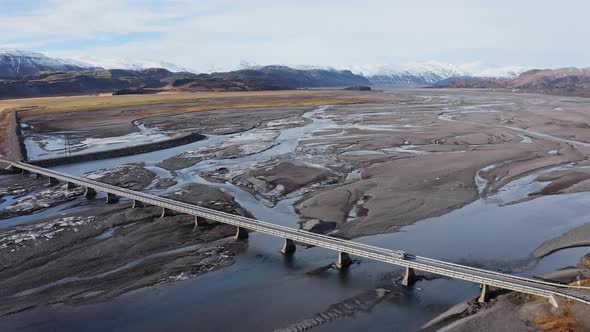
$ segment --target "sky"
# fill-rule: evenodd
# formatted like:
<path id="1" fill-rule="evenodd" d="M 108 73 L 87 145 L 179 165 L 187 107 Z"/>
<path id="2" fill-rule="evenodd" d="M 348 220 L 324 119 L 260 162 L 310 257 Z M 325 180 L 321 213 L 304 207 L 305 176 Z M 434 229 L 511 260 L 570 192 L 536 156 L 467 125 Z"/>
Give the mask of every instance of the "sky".
<path id="1" fill-rule="evenodd" d="M 436 61 L 458 64 L 465 63 L 483 63 L 495 66 L 522 66 L 538 68 L 550 68 L 571 66 L 590 67 L 589 28 L 587 24 L 590 2 L 581 0 L 494 1 L 472 0 L 417 1 L 339 0 L 292 1 L 274 0 L 197 1 L 179 0 L 160 1 L 152 0 L 0 0 L 0 48 L 13 48 L 36 51 L 61 58 L 78 58 L 84 56 L 115 59 L 157 59 L 200 70 L 237 68 L 244 63 L 263 65 L 274 64 L 333 66 L 379 64 L 397 64 Z"/>

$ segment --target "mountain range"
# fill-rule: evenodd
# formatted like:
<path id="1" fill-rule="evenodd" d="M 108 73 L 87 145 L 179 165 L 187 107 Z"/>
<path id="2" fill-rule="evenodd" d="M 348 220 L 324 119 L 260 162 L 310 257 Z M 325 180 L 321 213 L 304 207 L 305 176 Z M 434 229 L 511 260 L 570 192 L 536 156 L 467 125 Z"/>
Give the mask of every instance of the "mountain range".
<path id="1" fill-rule="evenodd" d="M 524 67 L 486 67 L 476 63 L 460 65 L 455 65 L 433 61 L 428 62 L 400 65 L 366 65 L 362 66 L 356 65 L 322 66 L 288 66 L 294 69 L 306 71 L 322 70 L 337 71 L 350 71 L 355 74 L 366 77 L 373 85 L 399 85 L 403 86 L 432 84 L 451 77 L 471 76 L 478 77 L 503 77 L 512 78 L 525 71 Z M 186 72 L 199 73 L 199 71 L 179 66 L 169 62 L 157 60 L 111 59 L 104 59 L 86 56 L 73 59 L 64 59 L 48 57 L 40 53 L 30 52 L 19 50 L 0 49 L 0 77 L 23 77 L 43 71 L 64 71 L 88 69 L 112 69 L 141 70 L 151 68 L 163 68 L 173 72 Z M 245 63 L 241 65 L 242 69 L 257 69 L 263 66 L 253 66 Z M 215 70 L 209 70 L 205 73 L 217 72 Z"/>
<path id="2" fill-rule="evenodd" d="M 524 72 L 517 77 L 511 79 L 493 78 L 455 77 L 440 81 L 433 85 L 433 87 L 442 88 L 491 88 L 496 89 L 501 88 L 527 92 L 590 97 L 590 68 L 572 68 L 546 69 L 543 70 L 537 69 Z"/>
<path id="3" fill-rule="evenodd" d="M 106 69 L 85 69 L 65 71 L 43 71 L 36 74 L 17 78 L 8 78 L 0 79 L 0 98 L 13 98 L 64 95 L 87 94 L 106 92 L 112 92 L 116 94 L 139 94 L 154 93 L 164 91 L 235 91 L 270 90 L 282 90 L 312 87 L 358 86 L 372 84 L 365 77 L 353 74 L 349 71 L 325 70 L 299 70 L 283 66 L 266 66 L 255 69 L 246 69 L 228 72 L 207 74 L 196 74 L 185 72 L 179 72 L 175 73 L 162 68 L 152 68 L 140 70 Z"/>
<path id="4" fill-rule="evenodd" d="M 515 78 L 521 73 L 527 70 L 527 68 L 514 66 L 506 67 L 494 67 L 484 66 L 478 63 L 472 63 L 460 65 L 456 65 L 434 61 L 429 62 L 398 65 L 350 65 L 327 67 L 335 69 L 347 69 L 356 74 L 362 75 L 371 81 L 373 85 L 402 86 L 422 86 L 434 84 L 442 80 L 454 77 L 483 77 L 506 78 Z M 303 66 L 296 66 L 295 68 L 307 69 L 314 68 L 321 68 L 323 67 Z"/>
<path id="5" fill-rule="evenodd" d="M 315 66 L 254 66 L 246 64 L 239 70 L 198 74 L 193 71 L 167 62 L 150 60 L 104 60 L 88 57 L 71 60 L 49 57 L 39 53 L 16 50 L 0 50 L 0 98 L 79 94 L 104 92 L 129 93 L 151 93 L 161 91 L 231 91 L 295 89 L 300 88 L 381 85 L 410 87 L 421 86 L 452 88 L 505 88 L 548 93 L 590 96 L 590 69 L 567 68 L 546 70 L 527 70 L 522 67 L 487 67 L 477 64 L 452 65 L 439 62 L 431 62 L 394 66 L 388 65 L 319 67 Z"/>

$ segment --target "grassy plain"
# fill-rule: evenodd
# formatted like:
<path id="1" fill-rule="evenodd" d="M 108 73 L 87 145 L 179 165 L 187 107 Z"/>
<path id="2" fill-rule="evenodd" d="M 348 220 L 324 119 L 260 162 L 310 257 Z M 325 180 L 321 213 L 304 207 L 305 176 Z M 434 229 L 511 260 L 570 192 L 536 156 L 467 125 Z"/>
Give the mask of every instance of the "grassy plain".
<path id="1" fill-rule="evenodd" d="M 167 93 L 144 95 L 132 95 L 114 96 L 106 94 L 87 96 L 50 97 L 4 100 L 0 101 L 0 109 L 16 108 L 21 110 L 21 116 L 83 111 L 122 107 L 171 104 L 190 104 L 193 106 L 187 106 L 186 111 L 197 111 L 203 109 L 216 109 L 193 104 L 200 103 L 216 104 L 219 106 L 236 108 L 245 107 L 266 107 L 318 105 L 327 104 L 344 104 L 366 102 L 373 98 L 364 95 L 341 91 L 319 90 L 294 90 L 292 91 L 265 91 L 243 92 L 209 92 L 187 93 Z"/>

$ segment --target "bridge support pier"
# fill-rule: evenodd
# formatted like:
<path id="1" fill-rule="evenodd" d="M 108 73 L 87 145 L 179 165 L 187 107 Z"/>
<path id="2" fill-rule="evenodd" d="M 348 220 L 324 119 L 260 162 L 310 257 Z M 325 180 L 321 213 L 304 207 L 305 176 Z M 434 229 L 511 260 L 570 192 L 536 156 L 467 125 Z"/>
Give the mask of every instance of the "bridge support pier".
<path id="1" fill-rule="evenodd" d="M 96 196 L 97 194 L 97 193 L 93 188 L 87 187 L 86 186 L 84 196 L 88 198 L 92 198 Z"/>
<path id="2" fill-rule="evenodd" d="M 42 175 L 38 173 L 34 173 L 34 177 L 35 179 L 39 179 L 42 178 Z"/>
<path id="3" fill-rule="evenodd" d="M 144 207 L 144 203 L 140 201 L 136 200 L 133 200 L 132 208 L 135 209 L 135 208 Z"/>
<path id="4" fill-rule="evenodd" d="M 289 239 L 285 239 L 285 241 L 284 245 L 280 251 L 283 255 L 290 255 L 294 254 L 296 250 L 296 246 L 293 240 Z"/>
<path id="5" fill-rule="evenodd" d="M 106 196 L 106 204 L 110 204 L 117 203 L 119 201 L 119 197 L 114 194 L 110 193 L 107 193 Z"/>
<path id="6" fill-rule="evenodd" d="M 198 216 L 195 216 L 195 227 L 199 227 L 208 226 L 209 224 L 209 223 L 206 218 Z"/>
<path id="7" fill-rule="evenodd" d="M 552 295 L 549 296 L 549 301 L 555 308 L 559 307 L 559 306 L 554 296 Z"/>
<path id="8" fill-rule="evenodd" d="M 50 177 L 48 177 L 48 185 L 55 185 L 59 183 L 59 182 L 56 178 Z"/>
<path id="9" fill-rule="evenodd" d="M 23 175 L 31 173 L 29 171 L 25 169 L 21 169 L 21 174 Z"/>
<path id="10" fill-rule="evenodd" d="M 348 267 L 352 264 L 352 260 L 349 255 L 348 253 L 343 252 L 339 252 L 338 261 L 336 264 L 336 267 L 340 270 L 346 269 Z"/>
<path id="11" fill-rule="evenodd" d="M 246 239 L 250 236 L 249 235 L 247 231 L 247 230 L 241 227 L 237 227 L 237 229 L 235 237 L 236 240 Z"/>
<path id="12" fill-rule="evenodd" d="M 402 281 L 402 285 L 408 287 L 412 285 L 413 285 L 416 280 L 416 277 L 414 269 L 409 267 L 406 267 L 406 270 L 405 275 Z"/>
<path id="13" fill-rule="evenodd" d="M 166 217 L 171 216 L 173 215 L 172 211 L 166 208 L 162 208 L 162 212 L 160 218 L 162 218 Z"/>
<path id="14" fill-rule="evenodd" d="M 67 182 L 67 186 L 66 189 L 70 190 L 76 188 L 77 186 L 77 185 L 71 182 Z"/>
<path id="15" fill-rule="evenodd" d="M 488 301 L 489 299 L 489 286 L 485 284 L 482 284 L 481 287 L 481 292 L 480 296 L 478 300 L 479 303 L 483 303 Z"/>

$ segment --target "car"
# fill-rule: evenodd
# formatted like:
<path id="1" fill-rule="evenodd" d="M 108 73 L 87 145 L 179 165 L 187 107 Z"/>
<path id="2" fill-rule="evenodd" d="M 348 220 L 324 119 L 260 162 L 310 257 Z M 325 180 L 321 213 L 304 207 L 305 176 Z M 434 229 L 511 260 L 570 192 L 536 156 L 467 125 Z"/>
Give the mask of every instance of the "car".
<path id="1" fill-rule="evenodd" d="M 407 254 L 403 251 L 399 250 L 397 250 L 392 253 L 392 255 L 393 257 L 401 259 L 405 259 L 407 258 Z"/>

